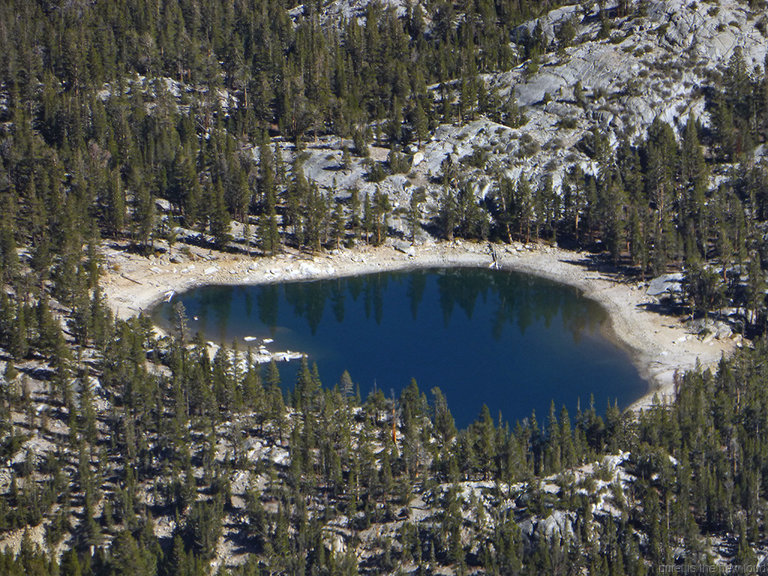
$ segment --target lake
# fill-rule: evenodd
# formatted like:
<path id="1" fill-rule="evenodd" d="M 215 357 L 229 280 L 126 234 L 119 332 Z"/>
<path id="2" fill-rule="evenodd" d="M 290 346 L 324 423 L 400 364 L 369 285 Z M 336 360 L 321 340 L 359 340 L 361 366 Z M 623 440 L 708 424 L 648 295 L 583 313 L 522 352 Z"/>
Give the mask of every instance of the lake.
<path id="1" fill-rule="evenodd" d="M 558 410 L 564 404 L 573 415 L 578 402 L 586 409 L 593 394 L 596 408 L 602 413 L 610 399 L 624 408 L 647 392 L 647 383 L 640 377 L 627 351 L 616 345 L 609 335 L 607 313 L 596 303 L 584 297 L 574 288 L 521 273 L 469 268 L 452 268 L 390 272 L 338 279 L 259 285 L 201 287 L 175 297 L 172 302 L 159 305 L 154 312 L 155 322 L 166 328 L 172 327 L 173 305 L 180 300 L 185 306 L 190 331 L 202 333 L 204 339 L 229 344 L 236 340 L 241 349 L 270 337 L 274 341 L 266 345 L 270 351 L 301 351 L 317 364 L 324 386 L 335 386 L 344 370 L 348 370 L 364 397 L 376 388 L 388 395 L 398 394 L 414 377 L 424 393 L 438 386 L 444 393 L 459 428 L 470 424 L 486 403 L 495 419 L 499 413 L 512 424 L 536 412 L 539 423 L 545 421 L 552 399 Z M 292 388 L 299 361 L 278 364 L 284 384 Z"/>

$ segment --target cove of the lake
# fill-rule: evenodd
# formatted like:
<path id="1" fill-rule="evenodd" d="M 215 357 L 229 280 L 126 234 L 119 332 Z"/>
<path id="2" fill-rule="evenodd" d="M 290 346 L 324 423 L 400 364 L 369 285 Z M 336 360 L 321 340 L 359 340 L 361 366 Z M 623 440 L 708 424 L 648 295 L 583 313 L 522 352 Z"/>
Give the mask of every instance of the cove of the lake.
<path id="1" fill-rule="evenodd" d="M 593 396 L 596 408 L 602 413 L 609 401 L 624 408 L 647 392 L 647 383 L 641 378 L 627 351 L 610 339 L 606 311 L 571 287 L 521 273 L 469 268 L 450 268 L 379 273 L 338 279 L 237 286 L 204 286 L 182 294 L 154 309 L 154 320 L 172 332 L 175 304 L 180 301 L 184 305 L 190 331 L 201 333 L 204 339 L 227 344 L 237 341 L 240 348 L 271 338 L 270 351 L 301 351 L 317 364 L 323 385 L 334 386 L 347 369 L 364 397 L 375 388 L 396 396 L 414 377 L 423 392 L 440 387 L 459 427 L 467 426 L 479 415 L 483 404 L 487 404 L 495 420 L 499 413 L 510 423 L 529 417 L 534 409 L 540 423 L 545 420 L 552 400 L 559 411 L 564 404 L 573 415 L 579 401 L 585 409 Z M 278 364 L 285 389 L 292 389 L 299 362 Z"/>

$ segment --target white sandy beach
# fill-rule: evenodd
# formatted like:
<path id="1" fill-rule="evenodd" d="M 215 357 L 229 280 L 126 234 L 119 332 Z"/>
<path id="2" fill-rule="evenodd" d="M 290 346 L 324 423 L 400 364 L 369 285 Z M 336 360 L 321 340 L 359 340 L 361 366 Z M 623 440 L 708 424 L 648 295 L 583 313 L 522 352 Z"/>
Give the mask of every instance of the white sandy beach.
<path id="1" fill-rule="evenodd" d="M 434 243 L 416 247 L 408 254 L 389 246 L 356 248 L 313 256 L 291 252 L 268 258 L 226 254 L 193 247 L 183 253 L 175 249 L 173 259 L 167 255 L 148 258 L 130 254 L 119 248 L 104 250 L 105 270 L 102 286 L 107 302 L 119 317 L 126 318 L 147 310 L 168 296 L 205 284 L 250 284 L 347 276 L 383 271 L 421 267 L 450 266 L 488 266 L 493 262 L 486 243 L 454 242 L 450 243 Z M 645 305 L 656 301 L 647 295 L 644 286 L 619 282 L 613 277 L 589 270 L 587 254 L 540 246 L 496 245 L 497 256 L 502 268 L 530 273 L 577 287 L 588 297 L 600 303 L 610 315 L 613 332 L 620 343 L 630 349 L 640 372 L 650 383 L 649 393 L 632 406 L 637 409 L 650 405 L 655 393 L 663 400 L 672 398 L 674 374 L 694 368 L 697 362 L 704 368 L 715 366 L 723 354 L 729 355 L 737 345 L 732 339 L 702 341 L 689 333 L 680 319 L 647 310 Z"/>

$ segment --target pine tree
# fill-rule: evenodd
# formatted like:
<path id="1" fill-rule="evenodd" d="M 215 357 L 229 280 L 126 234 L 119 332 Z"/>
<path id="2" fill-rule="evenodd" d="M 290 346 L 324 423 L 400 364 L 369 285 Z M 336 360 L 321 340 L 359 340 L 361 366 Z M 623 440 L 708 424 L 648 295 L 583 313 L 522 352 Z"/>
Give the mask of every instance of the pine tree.
<path id="1" fill-rule="evenodd" d="M 275 192 L 273 188 L 266 192 L 263 212 L 259 218 L 259 232 L 260 244 L 264 253 L 272 255 L 280 251 L 281 244 L 277 220 Z"/>
<path id="2" fill-rule="evenodd" d="M 230 232 L 230 215 L 227 209 L 221 182 L 216 182 L 209 192 L 210 196 L 208 217 L 209 221 L 209 229 L 214 241 L 219 248 L 224 248 L 232 239 Z"/>
<path id="3" fill-rule="evenodd" d="M 135 241 L 145 250 L 150 247 L 150 242 L 155 225 L 155 202 L 148 188 L 141 182 L 137 182 L 134 192 L 133 212 L 132 216 L 134 232 L 133 235 Z"/>
<path id="4" fill-rule="evenodd" d="M 648 196 L 655 213 L 653 227 L 651 234 L 653 241 L 653 262 L 654 272 L 659 273 L 663 272 L 668 262 L 669 258 L 675 256 L 676 232 L 672 218 L 675 193 L 676 170 L 678 154 L 674 133 L 669 125 L 656 118 L 648 131 L 648 139 L 646 143 L 647 164 L 646 168 Z"/>
<path id="5" fill-rule="evenodd" d="M 524 239 L 526 244 L 530 242 L 531 228 L 534 221 L 533 199 L 530 184 L 524 174 L 517 182 L 515 202 L 515 212 L 519 230 L 519 236 Z"/>
<path id="6" fill-rule="evenodd" d="M 706 256 L 707 233 L 706 224 L 706 193 L 708 182 L 708 171 L 698 137 L 698 129 L 695 117 L 690 115 L 687 123 L 681 153 L 681 175 L 684 188 L 683 207 L 683 233 L 692 236 L 700 256 Z"/>
<path id="7" fill-rule="evenodd" d="M 376 240 L 375 245 L 380 245 L 386 237 L 388 229 L 388 225 L 389 215 L 392 208 L 387 194 L 383 192 L 377 186 L 373 199 L 373 213 L 374 225 L 376 236 Z"/>
<path id="8" fill-rule="evenodd" d="M 415 243 L 418 233 L 421 228 L 421 223 L 420 206 L 426 199 L 426 194 L 424 188 L 418 188 L 412 192 L 409 203 L 408 218 L 408 222 L 410 233 L 411 242 Z"/>
<path id="9" fill-rule="evenodd" d="M 366 194 L 363 206 L 363 229 L 366 243 L 371 244 L 371 236 L 374 230 L 375 224 L 374 214 L 371 202 L 371 198 L 370 194 Z"/>
<path id="10" fill-rule="evenodd" d="M 114 171 L 111 175 L 108 190 L 108 195 L 106 200 L 105 215 L 107 228 L 113 236 L 121 234 L 125 225 L 125 197 L 123 187 L 122 180 L 118 172 Z"/>
<path id="11" fill-rule="evenodd" d="M 456 436 L 457 432 L 454 419 L 448 407 L 446 399 L 441 390 L 436 387 L 431 390 L 434 400 L 434 424 L 437 432 L 444 445 L 447 445 L 450 440 Z"/>
<path id="12" fill-rule="evenodd" d="M 450 241 L 453 240 L 459 217 L 458 210 L 453 192 L 449 188 L 445 187 L 440 198 L 437 221 L 440 231 L 442 237 Z"/>
<path id="13" fill-rule="evenodd" d="M 748 303 L 750 311 L 748 318 L 752 324 L 756 324 L 759 312 L 765 305 L 765 294 L 766 286 L 765 273 L 760 265 L 759 256 L 755 251 L 750 256 L 749 269 L 748 298 Z"/>

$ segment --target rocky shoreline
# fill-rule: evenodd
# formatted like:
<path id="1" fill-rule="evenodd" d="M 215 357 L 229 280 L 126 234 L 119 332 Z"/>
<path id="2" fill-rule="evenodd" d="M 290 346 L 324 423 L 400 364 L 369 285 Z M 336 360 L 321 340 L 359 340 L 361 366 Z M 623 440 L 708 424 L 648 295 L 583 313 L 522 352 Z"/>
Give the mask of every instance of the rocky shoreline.
<path id="1" fill-rule="evenodd" d="M 229 254 L 191 247 L 158 257 L 141 257 L 115 247 L 104 249 L 105 272 L 102 285 L 106 301 L 118 317 L 127 318 L 149 310 L 157 303 L 180 292 L 206 284 L 254 284 L 350 276 L 385 271 L 446 266 L 490 267 L 495 264 L 488 243 L 455 242 L 433 242 L 414 247 L 402 244 L 339 250 L 314 256 L 292 251 L 268 258 Z M 524 272 L 576 287 L 605 308 L 611 320 L 611 332 L 616 341 L 629 350 L 641 374 L 649 383 L 648 393 L 632 405 L 633 410 L 650 406 L 655 395 L 662 401 L 670 400 L 674 393 L 675 373 L 682 373 L 699 365 L 704 369 L 716 366 L 723 355 L 728 355 L 738 346 L 735 339 L 698 339 L 680 319 L 653 311 L 656 298 L 647 295 L 645 285 L 621 282 L 606 274 L 590 269 L 591 260 L 587 254 L 540 245 L 494 245 L 496 267 Z"/>

